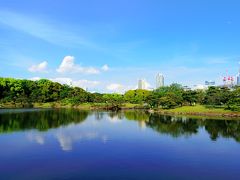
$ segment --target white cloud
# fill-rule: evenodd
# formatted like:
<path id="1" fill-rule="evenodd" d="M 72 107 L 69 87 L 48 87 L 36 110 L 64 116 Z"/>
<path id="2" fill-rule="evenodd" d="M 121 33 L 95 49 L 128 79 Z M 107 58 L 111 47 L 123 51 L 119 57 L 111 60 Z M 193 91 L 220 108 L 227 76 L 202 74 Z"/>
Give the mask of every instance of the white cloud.
<path id="1" fill-rule="evenodd" d="M 37 81 L 41 79 L 42 78 L 38 77 L 33 77 L 28 80 Z"/>
<path id="2" fill-rule="evenodd" d="M 109 70 L 109 66 L 106 64 L 104 65 L 103 65 L 101 69 L 104 71 L 108 71 Z"/>
<path id="3" fill-rule="evenodd" d="M 74 57 L 72 56 L 65 56 L 63 60 L 62 61 L 62 62 L 57 70 L 57 72 L 58 72 L 62 73 L 67 71 L 71 71 L 75 68 L 74 65 L 75 67 L 74 62 Z"/>
<path id="4" fill-rule="evenodd" d="M 31 72 L 47 72 L 46 68 L 47 70 L 47 65 L 48 65 L 47 61 L 45 61 L 41 62 L 41 63 L 36 65 L 32 65 L 28 70 Z"/>
<path id="5" fill-rule="evenodd" d="M 46 78 L 44 79 L 48 79 L 54 82 L 57 82 L 61 84 L 65 84 L 75 87 L 80 87 L 84 89 L 91 88 L 95 87 L 101 83 L 98 81 L 93 81 L 84 79 L 78 80 L 74 80 L 70 78 L 64 77 L 58 77 L 56 78 Z M 36 81 L 42 79 L 39 77 L 33 77 L 28 80 L 31 80 Z"/>
<path id="6" fill-rule="evenodd" d="M 83 80 L 76 80 L 78 81 L 73 81 L 73 85 L 72 83 L 73 86 L 82 87 L 86 89 L 87 88 L 94 87 L 100 84 L 100 82 L 99 81 L 95 81 Z"/>
<path id="7" fill-rule="evenodd" d="M 54 78 L 48 79 L 54 82 L 59 82 L 57 83 L 63 84 L 72 85 L 73 80 L 70 78 L 60 77 L 62 78 Z"/>
<path id="8" fill-rule="evenodd" d="M 65 56 L 63 60 L 62 61 L 62 62 L 57 70 L 57 72 L 61 73 L 65 73 L 67 72 L 72 73 L 76 73 L 93 74 L 98 74 L 100 71 L 97 69 L 93 67 L 83 67 L 74 63 L 75 58 L 72 56 Z"/>
<path id="9" fill-rule="evenodd" d="M 80 87 L 84 89 L 91 88 L 96 86 L 100 84 L 100 82 L 98 81 L 92 81 L 84 79 L 80 80 L 73 80 L 70 78 L 66 78 L 62 77 L 64 78 L 54 78 L 50 79 L 51 81 L 58 82 L 58 83 L 70 85 L 76 87 Z"/>
<path id="10" fill-rule="evenodd" d="M 105 92 L 106 90 L 111 93 L 113 93 L 111 92 L 123 94 L 124 93 L 129 90 L 132 90 L 137 89 L 137 85 L 136 87 L 131 85 L 125 85 L 117 83 L 110 83 L 112 84 L 108 84 L 105 88 Z M 146 85 L 148 89 L 152 89 L 150 87 L 150 85 L 148 82 Z"/>
<path id="11" fill-rule="evenodd" d="M 106 86 L 107 90 L 111 91 L 118 92 L 122 91 L 124 89 L 123 85 L 115 83 L 114 83 L 107 85 L 107 88 Z"/>
<path id="12" fill-rule="evenodd" d="M 151 90 L 152 88 L 152 87 L 150 83 L 146 81 L 146 88 L 147 90 Z"/>

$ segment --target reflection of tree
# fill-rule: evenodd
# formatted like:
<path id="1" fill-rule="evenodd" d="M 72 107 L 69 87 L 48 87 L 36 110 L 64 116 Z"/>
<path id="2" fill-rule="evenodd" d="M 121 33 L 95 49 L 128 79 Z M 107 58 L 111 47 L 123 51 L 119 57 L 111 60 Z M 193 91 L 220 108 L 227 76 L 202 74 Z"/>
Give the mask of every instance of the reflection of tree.
<path id="1" fill-rule="evenodd" d="M 197 120 L 191 119 L 185 119 L 176 117 L 159 115 L 154 114 L 149 117 L 149 121 L 147 122 L 147 126 L 148 126 L 160 133 L 164 134 L 168 134 L 174 137 L 177 137 L 182 135 L 189 136 L 198 132 L 198 124 Z"/>
<path id="2" fill-rule="evenodd" d="M 0 133 L 3 132 L 10 132 L 29 129 L 37 129 L 41 131 L 44 131 L 49 129 L 50 128 L 55 128 L 72 123 L 79 123 L 83 121 L 87 118 L 89 112 L 85 111 L 81 111 L 66 109 L 60 109 L 58 110 L 47 110 L 28 112 L 10 113 L 6 113 L 0 114 Z"/>
<path id="3" fill-rule="evenodd" d="M 125 118 L 129 120 L 133 120 L 138 121 L 138 125 L 141 127 L 149 127 L 161 134 L 166 134 L 170 135 L 174 137 L 185 136 L 190 136 L 198 133 L 198 128 L 204 127 L 207 132 L 212 140 L 217 140 L 218 137 L 232 138 L 238 142 L 240 142 L 240 121 L 234 120 L 211 120 L 205 119 L 205 120 L 182 117 L 167 116 L 163 115 L 155 114 L 149 114 L 142 111 L 126 111 L 122 112 L 94 112 L 96 119 L 101 119 L 105 113 L 112 119 L 116 119 L 119 120 Z M 80 111 L 72 109 L 57 109 L 53 110 L 43 110 L 26 112 L 16 111 L 18 112 L 0 113 L 0 133 L 17 131 L 31 129 L 37 129 L 41 131 L 47 130 L 51 128 L 55 128 L 73 123 L 78 123 L 82 122 L 86 119 L 90 112 L 84 111 Z"/>
<path id="4" fill-rule="evenodd" d="M 206 122 L 205 120 L 205 127 L 206 131 L 210 134 L 210 138 L 213 140 L 215 140 L 219 137 L 221 136 L 227 138 L 233 138 L 238 142 L 240 142 L 240 121 L 234 120 L 215 120 L 216 121 L 211 120 L 207 120 Z"/>
<path id="5" fill-rule="evenodd" d="M 204 119 L 206 120 L 196 119 L 183 117 L 165 116 L 167 115 L 152 114 L 150 115 L 141 111 L 127 111 L 123 113 L 128 120 L 133 120 L 142 121 L 140 122 L 145 121 L 146 126 L 149 127 L 162 134 L 166 134 L 170 135 L 174 137 L 185 136 L 190 136 L 198 133 L 198 129 L 201 127 L 205 127 L 206 131 L 209 133 L 211 140 L 215 140 L 220 137 L 231 138 L 235 139 L 238 142 L 240 142 L 240 121 L 234 120 L 210 120 Z"/>
<path id="6" fill-rule="evenodd" d="M 109 113 L 108 111 L 108 116 L 112 119 L 119 119 L 120 120 L 124 118 L 124 115 L 121 113 L 117 111 L 110 111 Z"/>
<path id="7" fill-rule="evenodd" d="M 124 113 L 125 117 L 129 120 L 133 120 L 144 121 L 148 121 L 149 117 L 149 114 L 146 113 L 142 111 L 124 111 Z"/>
<path id="8" fill-rule="evenodd" d="M 104 113 L 105 112 L 97 111 L 93 113 L 95 114 L 94 115 L 96 120 L 100 120 L 103 119 Z"/>

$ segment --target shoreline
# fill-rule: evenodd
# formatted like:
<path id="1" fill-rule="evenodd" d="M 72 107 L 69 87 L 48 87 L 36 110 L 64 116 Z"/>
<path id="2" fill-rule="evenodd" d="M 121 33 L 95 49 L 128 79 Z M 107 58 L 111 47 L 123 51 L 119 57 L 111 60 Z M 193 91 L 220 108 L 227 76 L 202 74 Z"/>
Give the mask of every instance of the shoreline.
<path id="1" fill-rule="evenodd" d="M 4 104 L 0 104 L 0 109 L 8 109 L 35 108 L 46 109 L 48 108 L 59 109 L 63 108 L 68 109 L 91 110 L 104 110 L 108 111 L 115 110 L 125 111 L 130 110 L 142 111 L 150 113 L 154 113 L 163 115 L 180 116 L 195 116 L 200 117 L 231 118 L 235 118 L 233 119 L 239 118 L 240 120 L 240 112 L 238 112 L 214 108 L 208 109 L 206 108 L 199 111 L 194 110 L 200 107 L 204 107 L 202 106 L 186 106 L 178 108 L 172 109 L 149 109 L 145 107 L 135 104 L 128 104 L 118 108 L 120 109 L 111 109 L 110 106 L 106 106 L 106 104 L 97 105 L 88 103 L 89 104 L 71 105 L 64 105 L 57 103 L 35 103 L 31 105 L 33 106 L 23 106 L 20 104 L 16 104 L 14 105 L 10 103 L 6 103 Z M 186 111 L 186 108 L 190 108 L 188 109 Z"/>
<path id="2" fill-rule="evenodd" d="M 164 115 L 179 116 L 192 116 L 203 117 L 207 117 L 224 118 L 239 118 L 240 120 L 240 113 L 235 112 L 229 113 L 217 113 L 201 112 L 170 112 L 163 110 L 154 110 L 156 111 L 149 110 L 150 113 L 155 113 Z"/>

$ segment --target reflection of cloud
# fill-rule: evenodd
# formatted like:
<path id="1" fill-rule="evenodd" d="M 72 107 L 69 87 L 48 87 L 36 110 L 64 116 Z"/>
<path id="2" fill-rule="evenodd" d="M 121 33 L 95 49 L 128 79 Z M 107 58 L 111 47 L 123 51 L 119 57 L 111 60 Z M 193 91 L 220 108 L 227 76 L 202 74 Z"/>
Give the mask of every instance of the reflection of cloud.
<path id="1" fill-rule="evenodd" d="M 108 142 L 109 139 L 108 136 L 104 135 L 103 134 L 102 138 L 101 138 L 103 143 L 106 144 L 104 143 Z"/>
<path id="2" fill-rule="evenodd" d="M 72 139 L 70 137 L 66 136 L 63 134 L 57 134 L 57 138 L 59 142 L 62 149 L 62 150 L 67 151 L 73 150 L 72 149 Z"/>
<path id="3" fill-rule="evenodd" d="M 32 133 L 27 134 L 27 138 L 31 141 L 34 141 L 41 145 L 42 145 L 45 143 L 44 136 L 42 134 L 35 132 L 37 133 L 30 132 Z"/>
<path id="4" fill-rule="evenodd" d="M 93 128 L 92 124 L 86 124 L 86 125 L 83 129 L 76 125 L 70 124 L 72 125 L 70 125 L 66 127 L 61 127 L 55 130 L 52 130 L 52 134 L 51 132 L 52 137 L 46 136 L 46 137 L 56 139 L 58 142 L 60 146 L 63 151 L 69 151 L 73 150 L 74 143 L 77 143 L 83 141 L 88 141 L 97 140 L 104 144 L 105 144 L 109 141 L 109 137 L 105 134 L 101 134 L 94 130 L 91 130 Z M 45 144 L 45 132 L 32 131 L 27 134 L 27 139 L 32 142 L 39 143 L 37 144 L 43 145 Z M 90 127 L 91 129 L 89 130 L 85 129 L 86 128 L 87 128 Z"/>
<path id="5" fill-rule="evenodd" d="M 108 139 L 106 135 L 104 135 L 100 136 L 97 132 L 74 132 L 70 131 L 66 132 L 59 130 L 61 131 L 56 134 L 57 141 L 58 140 L 63 151 L 71 151 L 73 148 L 73 143 L 77 141 L 81 141 L 88 140 L 98 139 L 102 140 L 103 143 L 106 143 Z"/>

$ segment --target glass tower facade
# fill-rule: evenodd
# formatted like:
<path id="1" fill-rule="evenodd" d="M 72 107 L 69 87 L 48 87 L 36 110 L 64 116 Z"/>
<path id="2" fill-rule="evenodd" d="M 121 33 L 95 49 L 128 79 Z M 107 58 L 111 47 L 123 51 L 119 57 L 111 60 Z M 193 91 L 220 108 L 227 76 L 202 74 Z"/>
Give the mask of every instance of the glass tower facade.
<path id="1" fill-rule="evenodd" d="M 164 85 L 164 76 L 162 74 L 158 73 L 156 77 L 156 88 L 163 87 Z"/>
<path id="2" fill-rule="evenodd" d="M 146 89 L 146 81 L 142 79 L 141 78 L 138 82 L 138 89 Z"/>

